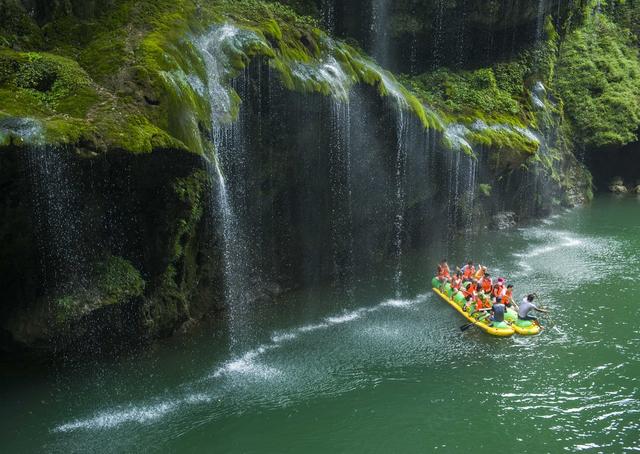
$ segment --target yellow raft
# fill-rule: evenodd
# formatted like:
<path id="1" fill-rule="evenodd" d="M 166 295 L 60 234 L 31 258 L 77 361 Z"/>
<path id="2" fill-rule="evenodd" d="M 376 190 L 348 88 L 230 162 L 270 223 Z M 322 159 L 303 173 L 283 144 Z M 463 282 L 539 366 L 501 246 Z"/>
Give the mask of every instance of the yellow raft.
<path id="1" fill-rule="evenodd" d="M 509 308 L 505 314 L 505 321 L 509 322 L 514 329 L 517 334 L 526 336 L 531 335 L 536 335 L 540 333 L 542 329 L 539 325 L 534 323 L 530 321 L 523 320 L 519 320 L 517 316 L 517 312 Z"/>
<path id="2" fill-rule="evenodd" d="M 505 321 L 498 324 L 492 324 L 495 326 L 490 326 L 490 322 L 474 318 L 473 315 L 465 311 L 463 307 L 464 302 L 460 293 L 453 299 L 447 295 L 453 291 L 447 282 L 442 290 L 438 287 L 442 286 L 436 277 L 432 281 L 433 291 L 463 315 L 467 320 L 486 332 L 491 335 L 503 337 L 511 336 L 515 333 L 526 336 L 539 334 L 542 329 L 539 325 L 528 321 L 518 319 L 517 312 L 512 309 L 508 309 L 505 313 Z"/>
<path id="3" fill-rule="evenodd" d="M 466 311 L 439 289 L 433 286 L 433 291 L 453 307 L 469 321 L 487 333 L 494 336 L 505 337 L 512 336 L 516 331 L 512 325 L 504 322 L 500 323 L 499 326 L 490 326 L 490 322 L 483 320 L 479 320 L 475 318 Z"/>

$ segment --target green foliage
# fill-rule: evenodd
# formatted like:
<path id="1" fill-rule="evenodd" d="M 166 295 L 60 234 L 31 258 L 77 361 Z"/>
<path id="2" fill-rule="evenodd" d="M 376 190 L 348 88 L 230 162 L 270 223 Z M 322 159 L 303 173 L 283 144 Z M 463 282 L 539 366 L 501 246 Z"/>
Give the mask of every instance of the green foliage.
<path id="1" fill-rule="evenodd" d="M 20 3 L 20 0 L 0 0 L 0 48 L 34 48 L 42 45 L 43 41 L 42 32 Z"/>
<path id="2" fill-rule="evenodd" d="M 585 17 L 585 23 L 580 27 L 572 31 L 562 45 L 557 74 L 557 86 L 564 102 L 566 111 L 574 127 L 576 141 L 590 147 L 620 146 L 638 139 L 636 133 L 640 120 L 640 63 L 638 59 L 638 50 L 629 32 L 616 25 L 604 13 Z"/>
<path id="3" fill-rule="evenodd" d="M 431 106 L 445 113 L 445 115 L 454 120 L 470 122 L 477 118 L 485 121 L 524 125 L 527 120 L 527 114 L 523 76 L 526 70 L 520 62 L 500 64 L 496 69 L 490 68 L 483 68 L 473 71 L 465 71 L 455 72 L 445 68 L 409 79 L 405 79 L 411 88 L 415 92 Z"/>
<path id="4" fill-rule="evenodd" d="M 483 196 L 487 197 L 491 197 L 492 187 L 490 184 L 480 184 L 479 187 L 480 192 Z"/>

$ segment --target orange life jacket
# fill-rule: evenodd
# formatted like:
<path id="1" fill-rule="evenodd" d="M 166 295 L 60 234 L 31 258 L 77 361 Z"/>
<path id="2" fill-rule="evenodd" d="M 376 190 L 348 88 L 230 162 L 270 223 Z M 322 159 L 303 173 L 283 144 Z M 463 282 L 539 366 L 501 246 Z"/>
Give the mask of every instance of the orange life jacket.
<path id="1" fill-rule="evenodd" d="M 478 296 L 475 300 L 476 302 L 476 311 L 477 311 L 486 307 L 485 303 L 484 303 L 483 299 Z"/>
<path id="2" fill-rule="evenodd" d="M 460 289 L 462 284 L 462 280 L 458 278 L 454 278 L 452 282 L 452 288 L 459 290 Z"/>
<path id="3" fill-rule="evenodd" d="M 464 270 L 463 277 L 463 279 L 470 279 L 475 273 L 475 268 L 472 264 L 472 266 L 467 265 Z"/>
<path id="4" fill-rule="evenodd" d="M 476 284 L 472 283 L 466 288 L 467 289 L 462 291 L 465 297 L 468 297 L 472 295 L 477 291 L 477 287 Z"/>
<path id="5" fill-rule="evenodd" d="M 479 280 L 484 277 L 486 271 L 484 267 L 480 267 L 476 273 L 474 274 L 475 279 Z"/>
<path id="6" fill-rule="evenodd" d="M 503 299 L 503 303 L 506 304 L 510 302 L 512 302 L 512 298 L 513 290 L 511 289 L 507 289 L 506 293 Z"/>
<path id="7" fill-rule="evenodd" d="M 482 281 L 482 288 L 485 293 L 490 294 L 491 294 L 492 286 L 492 284 L 491 279 L 485 278 Z"/>
<path id="8" fill-rule="evenodd" d="M 492 293 L 495 298 L 500 297 L 503 291 L 504 287 L 502 286 L 494 286 L 493 289 Z"/>

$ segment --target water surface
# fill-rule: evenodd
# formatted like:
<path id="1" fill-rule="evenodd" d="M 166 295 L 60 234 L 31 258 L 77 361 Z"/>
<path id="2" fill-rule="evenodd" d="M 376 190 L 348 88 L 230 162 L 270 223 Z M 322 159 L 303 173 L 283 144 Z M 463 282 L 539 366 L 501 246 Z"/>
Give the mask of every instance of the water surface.
<path id="1" fill-rule="evenodd" d="M 550 452 L 570 451 L 619 452 L 640 450 L 640 330 L 636 321 L 640 312 L 638 273 L 640 269 L 640 203 L 637 199 L 601 197 L 590 207 L 564 212 L 528 227 L 506 232 L 484 232 L 471 243 L 460 242 L 447 252 L 451 259 L 463 263 L 466 253 L 494 266 L 495 274 L 511 276 L 519 296 L 534 290 L 553 312 L 542 335 L 535 337 L 492 338 L 473 328 L 461 334 L 458 328 L 465 320 L 429 291 L 430 271 L 445 247 L 434 247 L 432 254 L 405 261 L 406 295 L 398 299 L 391 290 L 394 275 L 363 281 L 353 297 L 342 298 L 333 291 L 302 292 L 275 306 L 264 306 L 248 314 L 252 331 L 241 352 L 229 353 L 229 339 L 222 326 L 203 326 L 195 336 L 166 341 L 149 350 L 122 358 L 43 372 L 6 371 L 0 392 L 3 448 L 4 452 L 133 452 L 354 453 L 495 451 Z"/>

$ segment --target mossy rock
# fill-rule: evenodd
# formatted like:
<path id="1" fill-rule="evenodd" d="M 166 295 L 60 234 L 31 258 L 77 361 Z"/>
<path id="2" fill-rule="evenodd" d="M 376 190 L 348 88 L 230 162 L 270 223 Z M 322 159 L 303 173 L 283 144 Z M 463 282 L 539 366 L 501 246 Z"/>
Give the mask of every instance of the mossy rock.
<path id="1" fill-rule="evenodd" d="M 142 296 L 145 288 L 145 282 L 136 268 L 128 261 L 122 257 L 110 256 L 94 264 L 89 286 L 79 288 L 72 293 L 58 298 L 55 303 L 54 309 L 54 318 L 59 323 L 66 324 L 88 314 L 93 311 L 112 305 L 121 304 Z"/>

